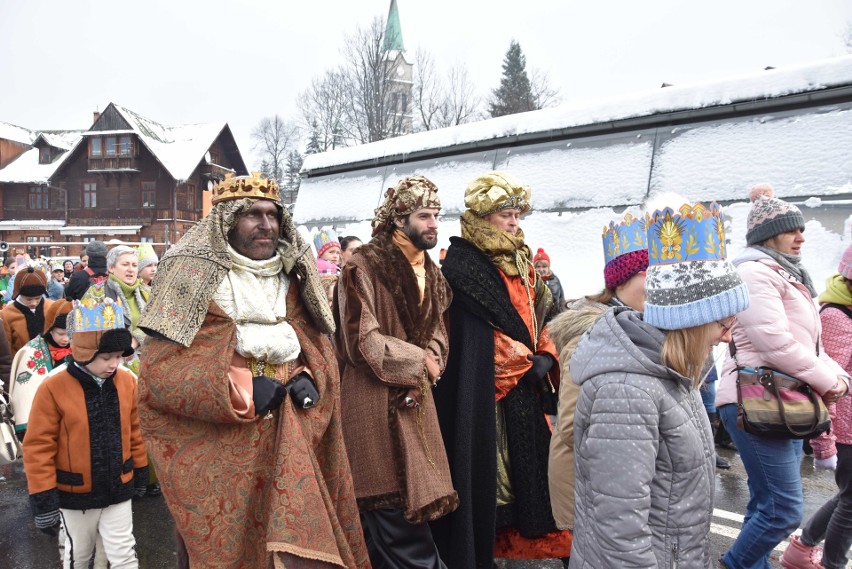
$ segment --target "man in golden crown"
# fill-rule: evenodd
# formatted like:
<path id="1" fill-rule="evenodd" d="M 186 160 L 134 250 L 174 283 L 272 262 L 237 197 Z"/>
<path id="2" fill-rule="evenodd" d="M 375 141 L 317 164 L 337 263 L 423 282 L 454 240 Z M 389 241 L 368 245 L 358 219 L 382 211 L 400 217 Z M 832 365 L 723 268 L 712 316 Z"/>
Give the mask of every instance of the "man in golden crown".
<path id="1" fill-rule="evenodd" d="M 156 287 L 139 325 L 148 335 L 140 373 L 140 422 L 178 533 L 185 543 L 190 567 L 270 568 L 275 567 L 369 567 L 341 427 L 338 369 L 328 335 L 334 332 L 334 324 L 309 246 L 300 236 L 279 197 L 277 185 L 257 175 L 227 179 L 213 189 L 211 212 L 159 261 Z"/>
<path id="2" fill-rule="evenodd" d="M 373 220 L 373 239 L 359 249 L 342 270 L 335 300 L 339 325 L 335 339 L 342 370 L 342 406 L 345 441 L 349 450 L 354 483 L 373 567 L 445 569 L 434 544 L 428 523 L 456 509 L 459 501 L 452 483 L 431 392 L 447 359 L 448 341 L 444 320 L 452 295 L 438 267 L 425 252 L 436 245 L 440 203 L 435 185 L 424 176 L 409 176 L 388 191 Z"/>

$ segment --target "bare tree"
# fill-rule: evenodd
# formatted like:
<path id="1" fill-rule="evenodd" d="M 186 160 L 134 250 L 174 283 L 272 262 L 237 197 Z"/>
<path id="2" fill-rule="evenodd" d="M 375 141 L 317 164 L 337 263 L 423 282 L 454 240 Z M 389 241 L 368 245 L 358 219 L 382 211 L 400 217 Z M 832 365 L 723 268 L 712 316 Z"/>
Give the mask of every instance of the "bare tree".
<path id="1" fill-rule="evenodd" d="M 841 35 L 843 41 L 847 52 L 852 54 L 852 22 L 847 22 L 846 26 L 844 30 Z"/>
<path id="2" fill-rule="evenodd" d="M 447 87 L 445 94 L 445 102 L 440 120 L 441 126 L 445 127 L 459 125 L 477 120 L 482 117 L 480 110 L 482 99 L 476 94 L 475 89 L 469 78 L 467 67 L 460 63 L 451 68 L 448 74 Z"/>
<path id="3" fill-rule="evenodd" d="M 347 84 L 344 71 L 340 69 L 327 70 L 324 75 L 313 79 L 309 88 L 300 95 L 297 101 L 297 105 L 301 111 L 305 127 L 310 133 L 312 143 L 315 147 L 310 152 L 323 152 L 344 145 L 343 133 L 349 131 L 346 125 L 347 118 L 346 105 L 347 94 L 346 90 Z"/>
<path id="4" fill-rule="evenodd" d="M 560 102 L 559 90 L 551 86 L 548 74 L 536 68 L 531 68 L 530 73 L 530 87 L 532 92 L 534 104 L 537 109 L 540 109 L 556 105 Z"/>
<path id="5" fill-rule="evenodd" d="M 263 165 L 267 170 L 266 174 L 272 177 L 280 184 L 282 183 L 286 166 L 287 154 L 299 138 L 299 128 L 291 121 L 285 121 L 278 115 L 274 116 L 263 118 L 251 132 L 251 137 L 254 142 L 253 149 L 260 155 Z"/>
<path id="6" fill-rule="evenodd" d="M 474 85 L 470 82 L 467 68 L 462 64 L 458 64 L 451 68 L 445 79 L 437 72 L 433 59 L 427 52 L 419 50 L 415 56 L 414 71 L 413 103 L 417 124 L 417 130 L 429 130 L 462 124 L 481 118 L 478 110 L 482 100 L 475 93 Z"/>
<path id="7" fill-rule="evenodd" d="M 404 89 L 400 89 L 401 79 L 404 73 L 400 60 L 403 56 L 399 53 L 392 59 L 393 53 L 385 50 L 385 21 L 376 17 L 368 29 L 358 28 L 354 34 L 346 38 L 342 54 L 344 58 L 344 73 L 346 81 L 347 107 L 346 135 L 361 143 L 372 142 L 399 135 L 404 132 L 410 108 Z"/>

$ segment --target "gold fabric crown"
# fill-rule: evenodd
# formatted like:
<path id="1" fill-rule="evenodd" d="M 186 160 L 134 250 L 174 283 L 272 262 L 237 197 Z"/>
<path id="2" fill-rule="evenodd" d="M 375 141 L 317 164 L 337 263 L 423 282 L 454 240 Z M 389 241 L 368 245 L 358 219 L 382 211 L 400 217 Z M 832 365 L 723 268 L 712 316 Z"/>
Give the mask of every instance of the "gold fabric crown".
<path id="1" fill-rule="evenodd" d="M 494 171 L 477 178 L 469 184 L 464 196 L 465 206 L 481 218 L 496 211 L 511 208 L 518 209 L 524 214 L 531 208 L 530 199 L 530 187 L 523 184 L 507 173 Z"/>
<path id="2" fill-rule="evenodd" d="M 226 173 L 225 179 L 215 185 L 212 190 L 211 202 L 212 206 L 224 201 L 246 198 L 265 199 L 276 202 L 280 201 L 277 182 L 263 178 L 260 172 L 253 172 L 251 176 L 235 176 Z"/>

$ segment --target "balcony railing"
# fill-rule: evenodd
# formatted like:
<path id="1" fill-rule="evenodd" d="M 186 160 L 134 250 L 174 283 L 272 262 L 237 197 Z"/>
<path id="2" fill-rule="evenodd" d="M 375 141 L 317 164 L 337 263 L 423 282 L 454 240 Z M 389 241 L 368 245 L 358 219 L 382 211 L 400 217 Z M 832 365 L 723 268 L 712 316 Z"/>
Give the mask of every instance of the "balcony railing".
<path id="1" fill-rule="evenodd" d="M 138 160 L 132 157 L 105 157 L 101 158 L 88 158 L 88 168 L 89 172 L 96 171 L 139 171 Z"/>

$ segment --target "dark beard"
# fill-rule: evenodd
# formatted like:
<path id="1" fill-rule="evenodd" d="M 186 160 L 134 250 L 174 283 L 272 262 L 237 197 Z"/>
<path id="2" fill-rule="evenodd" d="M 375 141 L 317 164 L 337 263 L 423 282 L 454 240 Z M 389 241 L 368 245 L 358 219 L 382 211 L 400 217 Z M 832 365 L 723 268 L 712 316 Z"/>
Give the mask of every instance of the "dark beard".
<path id="1" fill-rule="evenodd" d="M 266 237 L 266 233 L 256 231 L 245 237 L 233 232 L 229 240 L 232 247 L 240 254 L 253 260 L 266 260 L 272 258 L 275 254 L 277 245 L 275 235 L 270 235 L 272 241 L 269 245 L 258 243 L 254 241 L 254 237 Z"/>
<path id="2" fill-rule="evenodd" d="M 403 233 L 407 236 L 416 247 L 421 250 L 428 250 L 434 248 L 437 243 L 437 236 L 433 238 L 425 238 L 422 233 L 419 233 L 414 230 L 409 223 L 405 223 L 402 229 Z"/>

